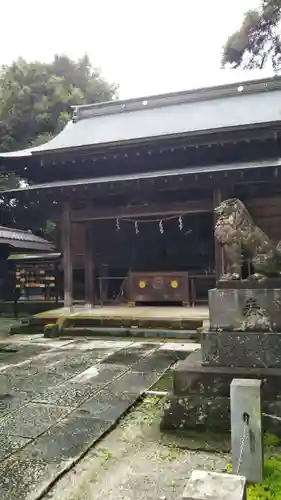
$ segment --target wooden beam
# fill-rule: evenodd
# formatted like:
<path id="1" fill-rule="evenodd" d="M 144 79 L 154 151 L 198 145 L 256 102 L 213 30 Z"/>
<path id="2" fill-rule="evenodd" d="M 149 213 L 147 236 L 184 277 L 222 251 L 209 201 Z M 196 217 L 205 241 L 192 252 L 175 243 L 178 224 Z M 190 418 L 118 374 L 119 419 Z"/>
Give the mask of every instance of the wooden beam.
<path id="1" fill-rule="evenodd" d="M 224 272 L 224 256 L 223 249 L 219 244 L 214 235 L 214 248 L 215 270 L 216 278 L 218 281 L 223 274 Z M 215 189 L 213 192 L 213 208 L 217 207 L 221 201 L 226 198 L 224 191 L 220 189 Z M 214 217 L 214 228 L 215 226 L 215 215 Z"/>
<path id="2" fill-rule="evenodd" d="M 93 306 L 94 302 L 95 289 L 94 272 L 93 247 L 93 227 L 90 221 L 86 222 L 85 243 L 85 256 L 84 254 L 85 260 L 85 304 L 90 307 Z"/>
<path id="3" fill-rule="evenodd" d="M 69 202 L 65 202 L 63 206 L 61 221 L 62 248 L 63 256 L 64 283 L 64 306 L 71 308 L 73 305 L 73 271 L 72 258 L 71 223 L 71 208 Z"/>
<path id="4" fill-rule="evenodd" d="M 213 209 L 213 205 L 211 200 L 199 200 L 197 201 L 188 201 L 179 203 L 167 204 L 163 203 L 162 205 L 158 204 L 143 205 L 137 206 L 126 206 L 98 209 L 93 208 L 73 211 L 72 216 L 72 222 L 78 222 L 94 220 L 114 219 L 119 218 L 134 217 L 153 216 L 178 215 L 198 213 L 211 213 Z"/>

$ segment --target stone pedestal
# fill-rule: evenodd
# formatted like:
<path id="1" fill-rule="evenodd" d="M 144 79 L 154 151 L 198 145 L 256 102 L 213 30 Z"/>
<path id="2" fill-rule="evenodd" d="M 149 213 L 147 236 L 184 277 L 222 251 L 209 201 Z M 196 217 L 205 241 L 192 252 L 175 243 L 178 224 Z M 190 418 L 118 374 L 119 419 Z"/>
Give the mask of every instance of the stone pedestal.
<path id="1" fill-rule="evenodd" d="M 162 429 L 180 429 L 230 431 L 230 384 L 234 378 L 255 379 L 262 380 L 263 413 L 272 414 L 281 417 L 281 288 L 275 287 L 275 281 L 271 280 L 268 288 L 262 288 L 258 282 L 251 290 L 244 285 L 236 289 L 233 282 L 220 288 L 209 291 L 210 330 L 201 334 L 201 350 L 193 353 L 176 368 L 173 375 L 173 391 L 167 400 L 162 425 Z M 264 420 L 264 429 L 281 436 L 280 421 L 266 418 Z"/>
<path id="2" fill-rule="evenodd" d="M 230 384 L 234 378 L 250 378 L 262 380 L 263 413 L 272 414 L 281 417 L 281 369 L 277 369 L 257 367 L 240 367 L 208 366 L 202 364 L 201 350 L 197 350 L 189 355 L 185 360 L 180 362 L 173 374 L 173 391 L 167 399 L 161 425 L 162 430 L 196 430 L 200 432 L 210 431 L 219 432 L 230 431 Z M 263 423 L 265 430 L 281 437 L 280 421 L 265 417 Z"/>

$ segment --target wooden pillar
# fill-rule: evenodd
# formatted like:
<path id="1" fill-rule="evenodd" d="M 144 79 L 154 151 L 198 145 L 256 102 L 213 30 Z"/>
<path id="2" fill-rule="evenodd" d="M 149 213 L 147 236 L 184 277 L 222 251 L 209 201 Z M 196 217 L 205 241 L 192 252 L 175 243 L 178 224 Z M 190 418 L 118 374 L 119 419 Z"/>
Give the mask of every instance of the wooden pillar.
<path id="1" fill-rule="evenodd" d="M 69 202 L 64 202 L 61 223 L 62 246 L 63 258 L 64 284 L 64 306 L 71 308 L 73 305 L 73 270 L 72 257 L 71 224 L 71 208 Z"/>
<path id="2" fill-rule="evenodd" d="M 99 275 L 100 279 L 99 278 L 100 294 L 100 302 L 103 306 L 105 301 L 106 302 L 108 298 L 108 265 L 104 263 L 102 263 L 100 269 Z"/>
<path id="3" fill-rule="evenodd" d="M 217 280 L 223 275 L 224 271 L 224 256 L 222 247 L 219 244 L 214 235 L 214 248 L 215 270 L 216 278 Z M 215 189 L 213 192 L 213 208 L 216 208 L 223 199 L 225 199 L 224 193 L 219 189 Z M 215 226 L 215 214 L 214 216 L 214 228 Z"/>
<path id="4" fill-rule="evenodd" d="M 89 307 L 93 306 L 94 302 L 95 285 L 94 280 L 94 272 L 93 249 L 93 227 L 91 221 L 86 222 L 85 241 L 85 255 L 84 253 L 85 259 L 84 263 L 85 273 L 85 304 Z"/>

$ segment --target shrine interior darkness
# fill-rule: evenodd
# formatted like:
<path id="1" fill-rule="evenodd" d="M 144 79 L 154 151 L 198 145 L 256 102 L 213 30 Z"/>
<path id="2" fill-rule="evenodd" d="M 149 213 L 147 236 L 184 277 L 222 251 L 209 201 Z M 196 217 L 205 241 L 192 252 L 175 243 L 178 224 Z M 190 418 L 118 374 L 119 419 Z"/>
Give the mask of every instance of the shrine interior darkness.
<path id="1" fill-rule="evenodd" d="M 92 222 L 93 239 L 94 243 L 93 254 L 97 276 L 100 275 L 102 266 L 106 265 L 108 276 L 115 279 L 109 280 L 109 294 L 111 298 L 118 297 L 124 279 L 130 272 L 187 271 L 214 274 L 213 227 L 212 214 L 193 214 L 170 217 L 165 217 L 161 220 L 157 217 L 145 218 L 145 223 L 142 218 L 121 220 L 117 223 L 114 219 L 96 221 Z M 82 298 L 84 293 L 84 269 L 82 261 L 80 268 L 74 269 L 74 298 Z"/>

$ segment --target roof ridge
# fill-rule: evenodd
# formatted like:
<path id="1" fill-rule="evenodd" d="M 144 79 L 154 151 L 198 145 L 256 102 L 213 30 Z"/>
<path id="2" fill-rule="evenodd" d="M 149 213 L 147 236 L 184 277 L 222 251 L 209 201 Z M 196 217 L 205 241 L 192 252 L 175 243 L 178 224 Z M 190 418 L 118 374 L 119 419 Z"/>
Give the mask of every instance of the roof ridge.
<path id="1" fill-rule="evenodd" d="M 37 235 L 36 235 L 30 230 L 31 229 L 27 230 L 16 228 L 12 228 L 4 225 L 0 225 L 0 230 L 5 230 L 13 232 L 20 232 L 24 233 L 31 234 L 37 237 Z"/>
<path id="2" fill-rule="evenodd" d="M 76 105 L 72 105 L 73 112 L 72 121 L 76 122 L 79 120 L 95 116 L 105 115 L 140 110 L 144 110 L 148 108 L 159 107 L 190 102 L 214 99 L 216 98 L 233 97 L 244 92 L 251 93 L 258 93 L 281 89 L 281 76 L 273 75 L 275 76 L 251 80 L 245 80 L 237 82 L 214 86 L 202 87 L 174 92 L 158 94 L 127 99 L 107 101 L 89 104 Z"/>
<path id="3" fill-rule="evenodd" d="M 166 139 L 172 137 L 185 137 L 206 134 L 211 134 L 218 131 L 245 129 L 271 125 L 280 128 L 281 116 L 278 104 L 281 94 L 281 76 L 274 77 L 229 84 L 148 97 L 78 106 L 74 107 L 73 117 L 59 134 L 45 144 L 32 149 L 0 154 L 1 167 L 8 170 L 10 163 L 5 164 L 5 159 L 22 158 L 26 157 L 27 161 L 22 163 L 22 168 L 27 169 L 30 157 L 42 156 L 39 164 L 44 165 L 44 154 L 78 150 L 83 148 L 110 147 L 159 139 Z"/>
<path id="4" fill-rule="evenodd" d="M 30 230 L 26 230 L 15 228 L 7 227 L 9 226 L 0 225 L 0 231 L 5 231 L 13 233 L 20 233 L 32 237 L 35 242 L 35 240 L 49 243 L 50 243 L 49 240 L 47 240 L 44 238 L 35 234 Z"/>

